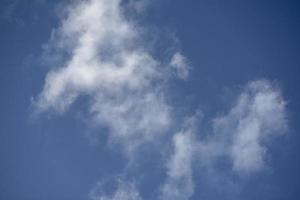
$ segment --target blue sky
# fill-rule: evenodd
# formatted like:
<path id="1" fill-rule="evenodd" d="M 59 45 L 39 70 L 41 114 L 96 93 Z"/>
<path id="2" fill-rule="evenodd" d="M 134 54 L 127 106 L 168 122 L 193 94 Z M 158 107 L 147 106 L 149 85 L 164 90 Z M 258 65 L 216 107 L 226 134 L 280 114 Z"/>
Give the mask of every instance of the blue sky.
<path id="1" fill-rule="evenodd" d="M 258 1 L 235 1 L 131 0 L 76 0 L 72 1 L 22 0 L 3 0 L 0 4 L 0 84 L 2 96 L 0 100 L 1 111 L 0 142 L 0 199 L 15 200 L 121 200 L 167 200 L 264 199 L 268 200 L 285 199 L 298 199 L 300 195 L 299 125 L 300 113 L 299 81 L 300 47 L 300 4 L 296 1 Z"/>

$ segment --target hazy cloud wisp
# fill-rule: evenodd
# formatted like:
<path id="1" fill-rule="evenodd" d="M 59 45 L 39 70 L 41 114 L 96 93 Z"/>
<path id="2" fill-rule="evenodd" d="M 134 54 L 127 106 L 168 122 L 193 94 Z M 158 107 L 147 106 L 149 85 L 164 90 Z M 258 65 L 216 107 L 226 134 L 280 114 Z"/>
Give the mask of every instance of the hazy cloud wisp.
<path id="1" fill-rule="evenodd" d="M 171 139 L 173 151 L 167 155 L 166 172 L 166 179 L 160 190 L 162 200 L 176 199 L 181 200 L 190 199 L 193 195 L 195 188 L 193 161 L 197 160 L 209 167 L 211 162 L 225 156 L 232 164 L 232 170 L 239 173 L 250 173 L 263 169 L 266 164 L 266 156 L 268 152 L 268 141 L 286 130 L 287 126 L 285 102 L 278 88 L 274 87 L 271 82 L 264 80 L 250 82 L 240 93 L 234 105 L 229 109 L 228 113 L 212 119 L 212 132 L 208 138 L 197 137 L 202 131 L 193 123 L 183 123 L 183 127 L 173 124 L 172 106 L 167 100 L 167 93 L 164 88 L 165 80 L 169 78 L 170 67 L 179 78 L 184 80 L 188 78 L 190 67 L 185 57 L 179 51 L 172 56 L 168 63 L 155 59 L 145 47 L 145 42 L 134 22 L 124 16 L 120 0 L 87 0 L 74 2 L 67 8 L 66 16 L 61 19 L 61 26 L 54 31 L 54 39 L 50 41 L 50 47 L 55 48 L 67 55 L 67 59 L 49 72 L 46 77 L 42 91 L 33 103 L 37 113 L 52 111 L 56 113 L 64 113 L 81 96 L 88 96 L 88 116 L 93 123 L 108 128 L 111 139 L 124 147 L 129 156 L 145 141 L 154 141 L 158 139 Z M 89 195 L 92 200 L 122 199 L 135 200 L 141 200 L 141 196 L 133 184 L 120 181 L 113 194 L 107 195 L 100 192 L 102 185 L 96 187 Z M 170 133 L 170 129 L 175 132 L 168 137 L 159 137 L 163 134 Z M 144 8 L 143 1 L 138 1 L 138 5 Z M 130 5 L 135 2 L 129 1 Z"/>
<path id="2" fill-rule="evenodd" d="M 63 51 L 67 51 L 69 55 L 68 59 L 58 67 L 52 70 L 47 74 L 43 90 L 34 103 L 37 112 L 42 112 L 53 110 L 58 113 L 64 113 L 69 107 L 80 95 L 90 96 L 90 105 L 89 112 L 93 122 L 105 126 L 110 130 L 111 138 L 124 142 L 130 140 L 131 146 L 126 150 L 131 151 L 143 141 L 152 139 L 158 134 L 163 133 L 167 130 L 171 123 L 170 113 L 171 109 L 165 99 L 165 95 L 159 83 L 167 77 L 163 64 L 151 56 L 141 41 L 138 30 L 132 22 L 123 15 L 120 0 L 89 0 L 76 3 L 67 9 L 67 17 L 62 19 L 62 24 L 55 32 L 56 39 L 51 45 Z"/>

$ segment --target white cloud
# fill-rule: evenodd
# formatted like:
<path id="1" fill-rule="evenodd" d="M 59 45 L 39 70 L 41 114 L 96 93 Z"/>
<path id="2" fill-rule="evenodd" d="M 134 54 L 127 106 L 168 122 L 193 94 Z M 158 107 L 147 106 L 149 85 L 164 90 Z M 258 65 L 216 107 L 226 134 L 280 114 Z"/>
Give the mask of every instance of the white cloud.
<path id="1" fill-rule="evenodd" d="M 144 141 L 154 140 L 162 134 L 168 132 L 172 123 L 172 107 L 167 103 L 165 93 L 160 85 L 167 79 L 168 66 L 163 66 L 162 62 L 154 58 L 144 47 L 143 41 L 135 24 L 125 17 L 120 6 L 121 0 L 88 0 L 84 1 L 76 1 L 68 8 L 66 17 L 62 19 L 60 28 L 55 30 L 54 39 L 50 41 L 49 47 L 65 53 L 68 58 L 65 62 L 53 69 L 47 74 L 43 90 L 35 100 L 34 105 L 38 113 L 53 110 L 58 113 L 63 113 L 76 101 L 79 96 L 88 96 L 89 101 L 88 114 L 94 123 L 108 128 L 112 140 L 123 145 L 129 155 Z M 184 128 L 173 136 L 173 144 L 174 150 L 169 156 L 167 167 L 167 178 L 161 190 L 161 199 L 165 200 L 174 199 L 182 200 L 190 198 L 194 192 L 193 169 L 193 160 L 196 158 L 209 163 L 224 155 L 230 158 L 233 164 L 233 170 L 248 173 L 262 169 L 266 163 L 267 147 L 266 142 L 271 138 L 283 132 L 286 128 L 285 109 L 285 103 L 278 89 L 267 81 L 256 81 L 250 83 L 240 95 L 228 114 L 214 119 L 213 134 L 205 139 L 196 141 L 194 135 L 198 132 L 194 125 L 195 118 L 191 118 L 184 124 Z M 142 199 L 133 184 L 120 182 L 113 194 L 103 194 L 96 189 L 92 191 L 90 196 L 92 200 L 137 200 Z M 187 79 L 190 67 L 185 57 L 180 53 L 175 53 L 168 65 L 175 69 L 177 76 L 182 79 Z M 142 6 L 142 1 L 128 1 L 137 6 Z"/>
<path id="2" fill-rule="evenodd" d="M 192 163 L 194 155 L 194 148 L 195 146 L 193 136 L 191 130 L 187 130 L 182 132 L 175 134 L 173 138 L 174 150 L 167 165 L 167 179 L 162 189 L 162 193 L 161 200 L 187 200 L 193 195 L 194 189 Z"/>
<path id="3" fill-rule="evenodd" d="M 168 128 L 171 122 L 170 113 L 170 107 L 166 102 L 164 93 L 159 85 L 162 80 L 167 77 L 161 63 L 153 58 L 149 52 L 143 48 L 143 43 L 134 24 L 123 15 L 119 0 L 89 0 L 76 2 L 68 8 L 66 17 L 62 19 L 61 27 L 55 30 L 54 38 L 49 46 L 53 46 L 69 55 L 69 59 L 60 66 L 52 70 L 47 74 L 44 87 L 34 104 L 38 112 L 53 110 L 59 113 L 65 112 L 69 107 L 81 95 L 89 96 L 91 104 L 89 110 L 94 122 L 107 127 L 110 131 L 112 138 L 123 142 L 130 141 L 131 145 L 127 145 L 129 152 L 137 145 L 145 140 L 153 139 L 158 134 L 164 133 Z"/>
<path id="4" fill-rule="evenodd" d="M 110 194 L 106 194 L 109 193 L 106 191 L 104 183 L 99 182 L 91 191 L 89 195 L 89 198 L 92 200 L 142 200 L 142 198 L 140 196 L 133 183 L 128 183 L 121 180 L 117 180 L 117 183 L 113 183 L 116 185 L 109 185 L 114 188 L 114 192 L 113 190 Z M 112 190 L 111 188 L 108 190 Z"/>
<path id="5" fill-rule="evenodd" d="M 240 95 L 235 105 L 233 106 L 228 114 L 222 117 L 215 119 L 215 130 L 221 134 L 225 134 L 222 141 L 224 145 L 228 145 L 228 153 L 231 157 L 233 162 L 233 169 L 236 171 L 250 173 L 262 169 L 265 165 L 266 159 L 266 155 L 268 151 L 266 143 L 273 137 L 283 133 L 287 129 L 285 110 L 285 102 L 279 90 L 266 80 L 260 80 L 249 83 L 245 89 Z M 225 137 L 229 137 L 226 140 Z"/>
<path id="6" fill-rule="evenodd" d="M 189 74 L 190 67 L 187 62 L 187 60 L 181 53 L 177 52 L 172 56 L 170 63 L 171 67 L 175 69 L 177 76 L 181 79 L 186 80 Z"/>
<path id="7" fill-rule="evenodd" d="M 267 142 L 277 135 L 283 134 L 287 127 L 285 112 L 285 103 L 279 89 L 266 80 L 260 80 L 258 81 L 250 82 L 239 95 L 235 104 L 233 105 L 228 114 L 214 119 L 213 128 L 214 133 L 206 137 L 200 136 L 199 120 L 203 116 L 199 112 L 195 115 L 187 119 L 183 125 L 183 130 L 173 136 L 174 151 L 170 155 L 167 165 L 167 178 L 162 188 L 162 194 L 161 199 L 165 200 L 174 199 L 190 199 L 194 193 L 195 185 L 193 178 L 193 161 L 199 163 L 198 169 L 195 173 L 205 172 L 209 179 L 218 180 L 220 175 L 214 168 L 219 159 L 229 158 L 232 162 L 232 169 L 239 173 L 252 173 L 264 168 L 268 149 Z M 200 137 L 196 137 L 197 133 Z"/>

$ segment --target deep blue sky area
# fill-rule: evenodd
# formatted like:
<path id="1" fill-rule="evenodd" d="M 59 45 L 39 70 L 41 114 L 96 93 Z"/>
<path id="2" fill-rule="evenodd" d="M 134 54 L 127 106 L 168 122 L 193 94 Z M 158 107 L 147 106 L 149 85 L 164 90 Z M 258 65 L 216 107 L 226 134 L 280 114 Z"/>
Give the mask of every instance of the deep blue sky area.
<path id="1" fill-rule="evenodd" d="M 300 78 L 300 2 L 295 0 L 230 0 L 226 1 L 218 0 L 169 0 L 165 1 L 152 1 L 141 18 L 141 24 L 153 28 L 162 35 L 172 33 L 178 40 L 178 45 L 192 67 L 190 77 L 187 81 L 171 81 L 169 100 L 178 108 L 175 112 L 182 113 L 200 109 L 205 112 L 204 121 L 210 117 L 228 111 L 230 104 L 241 87 L 251 80 L 268 79 L 275 82 L 281 90 L 287 103 L 288 131 L 285 135 L 272 141 L 274 148 L 269 152 L 268 163 L 270 169 L 252 176 L 246 177 L 240 187 L 238 194 L 234 195 L 237 199 L 292 200 L 300 199 L 300 137 L 299 133 L 300 107 Z M 116 174 L 127 165 L 125 159 L 120 152 L 112 150 L 106 143 L 107 136 L 105 129 L 96 130 L 92 128 L 88 128 L 84 119 L 84 110 L 72 109 L 60 116 L 45 115 L 38 119 L 32 117 L 31 99 L 39 94 L 44 84 L 44 78 L 51 67 L 42 60 L 43 45 L 48 42 L 52 31 L 59 23 L 58 11 L 64 4 L 60 1 L 1 0 L 0 5 L 0 123 L 0 200 L 86 200 L 91 189 L 100 179 L 108 174 Z M 226 191 L 221 190 L 214 191 L 202 181 L 197 186 L 192 199 L 230 199 L 234 198 Z M 152 169 L 153 177 L 146 179 L 147 183 L 140 188 L 145 198 L 154 199 L 152 191 L 161 173 Z M 97 134 L 98 142 L 93 142 L 90 138 L 96 131 L 104 134 Z M 71 107 L 84 107 L 81 103 L 86 99 L 81 99 Z M 222 182 L 218 187 L 222 188 Z"/>

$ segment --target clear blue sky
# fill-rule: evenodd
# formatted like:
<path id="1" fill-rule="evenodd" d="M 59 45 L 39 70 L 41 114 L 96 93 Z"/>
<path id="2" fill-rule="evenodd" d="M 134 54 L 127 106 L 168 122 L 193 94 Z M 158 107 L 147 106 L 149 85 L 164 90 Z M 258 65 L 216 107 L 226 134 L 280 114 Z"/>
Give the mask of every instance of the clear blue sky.
<path id="1" fill-rule="evenodd" d="M 236 199 L 293 200 L 300 199 L 300 162 L 299 158 L 300 146 L 300 92 L 300 2 L 291 0 L 256 0 L 246 1 L 230 0 L 226 1 L 216 0 L 152 0 L 113 1 L 101 0 L 56 1 L 42 0 L 2 0 L 0 4 L 0 121 L 0 199 L 11 200 L 85 200 L 189 199 L 194 200 Z"/>

